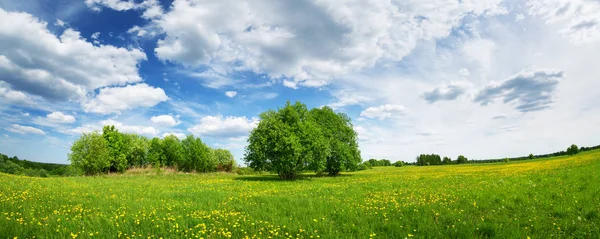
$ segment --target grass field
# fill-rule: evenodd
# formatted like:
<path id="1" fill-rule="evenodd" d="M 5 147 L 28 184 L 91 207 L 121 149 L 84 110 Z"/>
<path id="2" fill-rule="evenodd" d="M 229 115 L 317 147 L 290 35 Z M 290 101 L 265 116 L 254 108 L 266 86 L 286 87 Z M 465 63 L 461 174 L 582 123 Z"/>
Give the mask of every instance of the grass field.
<path id="1" fill-rule="evenodd" d="M 294 181 L 281 181 L 271 175 L 242 176 L 223 174 L 197 175 L 174 174 L 162 175 L 118 175 L 94 177 L 56 178 L 33 178 L 0 174 L 0 238 L 115 238 L 222 238 L 469 238 L 600 238 L 600 151 L 596 150 L 569 157 L 561 157 L 539 160 L 490 164 L 415 167 L 381 167 L 335 177 L 309 177 Z"/>

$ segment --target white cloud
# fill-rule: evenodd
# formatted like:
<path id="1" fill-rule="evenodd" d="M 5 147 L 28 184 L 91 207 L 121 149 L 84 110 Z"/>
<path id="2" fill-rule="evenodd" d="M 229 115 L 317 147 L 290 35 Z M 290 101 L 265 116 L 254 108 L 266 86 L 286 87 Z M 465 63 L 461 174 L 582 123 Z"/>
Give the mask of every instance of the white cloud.
<path id="1" fill-rule="evenodd" d="M 21 114 L 24 116 L 28 116 L 26 117 L 30 116 L 30 114 L 26 112 Z"/>
<path id="2" fill-rule="evenodd" d="M 156 124 L 170 127 L 178 125 L 180 122 L 172 116 L 170 115 L 158 115 L 160 116 L 155 116 L 151 117 L 151 121 Z"/>
<path id="3" fill-rule="evenodd" d="M 163 12 L 158 0 L 145 0 L 140 2 L 136 2 L 131 0 L 86 0 L 85 3 L 88 7 L 95 11 L 101 11 L 104 7 L 112 9 L 117 11 L 140 10 L 144 10 L 142 17 L 148 19 L 152 19 L 160 16 Z"/>
<path id="4" fill-rule="evenodd" d="M 226 94 L 225 95 L 228 97 L 232 98 L 236 96 L 237 94 L 237 92 L 235 91 L 228 91 L 224 93 Z"/>
<path id="5" fill-rule="evenodd" d="M 95 131 L 101 132 L 104 126 L 110 125 L 114 125 L 120 132 L 129 133 L 133 133 L 152 137 L 154 136 L 158 136 L 160 132 L 159 130 L 151 126 L 137 125 L 133 125 L 126 123 L 121 122 L 113 119 L 108 119 L 106 120 L 102 120 L 98 122 L 89 124 L 85 124 L 74 128 L 67 129 L 59 128 L 58 131 L 66 134 L 72 134 L 76 135 L 84 133 L 89 133 Z"/>
<path id="6" fill-rule="evenodd" d="M 200 2 L 188 0 L 175 0 L 168 12 L 152 22 L 165 33 L 165 37 L 159 40 L 155 52 L 159 59 L 192 67 L 208 65 L 210 70 L 219 69 L 217 74 L 225 76 L 233 71 L 246 70 L 267 74 L 272 78 L 284 77 L 283 84 L 290 87 L 305 86 L 318 87 L 327 84 L 334 79 L 372 67 L 380 63 L 399 61 L 409 54 L 420 40 L 440 39 L 449 35 L 452 29 L 458 25 L 464 16 L 488 16 L 507 13 L 498 0 L 472 1 L 370 1 L 350 2 L 333 0 L 329 1 L 301 2 L 239 1 L 232 5 L 224 1 L 214 1 Z"/>
<path id="7" fill-rule="evenodd" d="M 449 101 L 457 99 L 460 96 L 466 93 L 468 87 L 468 83 L 464 82 L 452 82 L 448 84 L 442 84 L 429 91 L 423 93 L 422 96 L 428 103 L 433 103 L 437 101 Z"/>
<path id="8" fill-rule="evenodd" d="M 167 137 L 165 136 L 173 135 L 180 139 L 185 139 L 186 137 L 187 136 L 183 133 L 175 132 L 167 132 L 169 133 L 164 133 L 162 134 L 162 138 Z"/>
<path id="9" fill-rule="evenodd" d="M 75 117 L 71 115 L 67 115 L 61 112 L 52 112 L 46 116 L 47 120 L 48 120 L 55 123 L 74 123 L 75 121 Z"/>
<path id="10" fill-rule="evenodd" d="M 97 40 L 99 37 L 101 33 L 100 32 L 96 32 L 92 34 L 91 37 L 93 39 Z"/>
<path id="11" fill-rule="evenodd" d="M 28 96 L 22 92 L 18 91 L 11 90 L 7 88 L 2 87 L 2 83 L 0 85 L 0 99 L 1 99 L 6 102 L 16 104 L 26 105 L 32 103 L 32 99 Z M 0 83 L 1 83 L 3 82 L 1 80 Z"/>
<path id="12" fill-rule="evenodd" d="M 7 12 L 0 8 L 0 71 L 0 79 L 10 85 L 13 90 L 22 91 L 28 94 L 37 95 L 50 100 L 82 99 L 89 92 L 97 88 L 110 85 L 122 85 L 127 83 L 138 82 L 142 80 L 138 73 L 138 66 L 139 62 L 146 59 L 146 55 L 139 49 L 118 48 L 110 45 L 100 45 L 96 46 L 82 38 L 79 32 L 69 28 L 65 29 L 60 36 L 53 35 L 47 28 L 47 23 L 36 18 L 26 13 L 18 12 Z"/>
<path id="13" fill-rule="evenodd" d="M 406 110 L 404 106 L 398 105 L 386 104 L 376 107 L 370 107 L 360 113 L 361 118 L 362 117 L 369 118 L 377 118 L 381 120 L 388 118 L 397 117 L 405 114 Z"/>
<path id="14" fill-rule="evenodd" d="M 200 124 L 196 125 L 191 128 L 187 128 L 189 132 L 203 136 L 208 136 L 220 138 L 230 138 L 244 136 L 248 135 L 251 130 L 257 125 L 259 120 L 256 118 L 249 119 L 244 116 L 240 117 L 231 116 L 225 117 L 218 115 L 216 116 L 206 116 L 200 119 Z"/>
<path id="15" fill-rule="evenodd" d="M 365 95 L 364 93 L 360 93 L 355 91 L 343 90 L 339 90 L 334 92 L 333 91 L 332 96 L 336 99 L 334 102 L 327 104 L 330 107 L 334 109 L 342 108 L 343 107 L 353 105 L 361 105 L 374 99 L 369 96 Z"/>
<path id="16" fill-rule="evenodd" d="M 46 134 L 43 130 L 29 126 L 24 126 L 17 124 L 12 124 L 7 130 L 14 133 L 22 134 L 35 134 L 44 135 Z"/>
<path id="17" fill-rule="evenodd" d="M 546 20 L 547 24 L 558 24 L 561 26 L 567 26 L 558 31 L 560 35 L 567 37 L 572 43 L 587 43 L 600 41 L 600 1 L 576 0 L 531 0 L 526 3 L 529 8 L 529 14 L 533 16 L 538 16 Z"/>
<path id="18" fill-rule="evenodd" d="M 91 112 L 104 114 L 119 113 L 124 110 L 132 109 L 138 107 L 151 107 L 169 99 L 162 88 L 156 88 L 143 83 L 133 85 L 129 85 L 124 87 L 100 88 L 99 94 L 93 98 L 88 100 L 82 104 L 85 112 Z"/>

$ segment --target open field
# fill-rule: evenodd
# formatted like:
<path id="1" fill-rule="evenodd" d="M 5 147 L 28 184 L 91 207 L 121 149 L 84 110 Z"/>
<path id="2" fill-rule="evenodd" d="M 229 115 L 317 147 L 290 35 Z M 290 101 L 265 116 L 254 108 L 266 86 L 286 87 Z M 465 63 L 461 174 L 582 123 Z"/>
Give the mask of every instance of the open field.
<path id="1" fill-rule="evenodd" d="M 568 157 L 506 163 L 418 167 L 381 167 L 334 177 L 310 177 L 294 181 L 281 181 L 271 175 L 241 176 L 226 174 L 193 175 L 177 174 L 141 176 L 132 175 L 62 178 L 34 178 L 0 174 L 0 238 L 87 238 L 91 237 L 106 238 L 218 238 L 222 237 L 243 238 L 516 238 L 600 238 L 600 149 Z"/>

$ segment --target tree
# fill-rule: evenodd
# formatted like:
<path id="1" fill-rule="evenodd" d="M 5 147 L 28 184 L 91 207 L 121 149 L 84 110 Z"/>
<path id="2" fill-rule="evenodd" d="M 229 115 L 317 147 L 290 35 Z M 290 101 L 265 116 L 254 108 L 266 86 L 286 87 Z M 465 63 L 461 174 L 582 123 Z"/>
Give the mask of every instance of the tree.
<path id="1" fill-rule="evenodd" d="M 127 156 L 126 143 L 123 135 L 113 125 L 109 126 L 103 126 L 103 137 L 106 141 L 109 149 L 110 159 L 110 163 L 111 163 L 109 171 L 112 172 L 124 172 L 128 167 L 127 160 Z"/>
<path id="2" fill-rule="evenodd" d="M 209 147 L 202 142 L 200 138 L 196 138 L 192 135 L 188 135 L 181 143 L 183 151 L 184 160 L 178 167 L 184 171 L 190 171 L 194 170 L 198 172 L 208 172 L 215 171 L 216 167 L 216 162 L 212 161 L 211 154 Z"/>
<path id="3" fill-rule="evenodd" d="M 145 166 L 149 164 L 148 156 L 149 146 L 149 142 L 147 138 L 134 134 L 124 134 L 125 141 L 126 143 L 127 153 L 126 157 L 127 161 L 129 167 L 137 166 L 140 167 Z"/>
<path id="4" fill-rule="evenodd" d="M 164 165 L 166 158 L 164 154 L 163 149 L 160 138 L 155 137 L 150 141 L 150 145 L 148 150 L 148 154 L 147 156 L 148 162 L 154 166 L 161 167 L 159 166 Z"/>
<path id="5" fill-rule="evenodd" d="M 251 168 L 261 171 L 271 171 L 277 173 L 281 179 L 293 179 L 300 173 L 305 170 L 320 171 L 325 169 L 325 164 L 326 160 L 331 154 L 327 143 L 320 129 L 316 124 L 309 116 L 308 110 L 304 104 L 297 102 L 293 105 L 288 102 L 283 108 L 279 108 L 277 111 L 269 110 L 260 114 L 260 121 L 256 128 L 252 130 L 248 139 L 248 146 L 246 147 L 245 160 Z"/>
<path id="6" fill-rule="evenodd" d="M 398 167 L 403 167 L 404 166 L 404 162 L 402 161 L 396 161 L 393 165 L 393 166 Z"/>
<path id="7" fill-rule="evenodd" d="M 464 164 L 468 163 L 468 159 L 464 156 L 463 155 L 459 155 L 457 159 L 457 164 Z"/>
<path id="8" fill-rule="evenodd" d="M 340 171 L 355 170 L 361 161 L 360 152 L 358 149 L 357 134 L 354 130 L 350 119 L 346 114 L 340 113 L 335 113 L 330 107 L 324 106 L 325 107 L 311 109 L 309 113 L 311 118 L 317 125 L 325 140 L 328 147 L 329 154 L 326 158 L 325 171 L 332 175 L 338 175 Z"/>
<path id="9" fill-rule="evenodd" d="M 579 153 L 579 149 L 577 145 L 574 144 L 572 145 L 566 150 L 566 154 L 570 155 L 574 155 Z"/>
<path id="10" fill-rule="evenodd" d="M 443 161 L 442 159 L 443 164 L 451 164 L 452 162 L 451 158 L 447 157 L 443 157 Z"/>
<path id="11" fill-rule="evenodd" d="M 110 150 L 106 141 L 103 136 L 96 132 L 85 133 L 77 140 L 72 145 L 70 154 L 68 154 L 68 158 L 72 165 L 82 170 L 86 175 L 92 175 L 107 172 L 111 166 L 111 159 Z"/>
<path id="12" fill-rule="evenodd" d="M 161 144 L 165 158 L 164 162 L 164 166 L 177 167 L 181 165 L 185 164 L 184 159 L 184 151 L 180 141 L 175 135 L 169 135 L 164 137 Z"/>
<path id="13" fill-rule="evenodd" d="M 217 171 L 224 171 L 229 172 L 233 171 L 233 169 L 237 167 L 236 163 L 235 162 L 234 157 L 230 151 L 225 149 L 212 149 L 211 152 L 212 161 L 217 163 Z"/>
<path id="14" fill-rule="evenodd" d="M 528 157 L 528 159 L 532 160 L 533 159 L 536 157 L 532 154 L 531 153 Z"/>

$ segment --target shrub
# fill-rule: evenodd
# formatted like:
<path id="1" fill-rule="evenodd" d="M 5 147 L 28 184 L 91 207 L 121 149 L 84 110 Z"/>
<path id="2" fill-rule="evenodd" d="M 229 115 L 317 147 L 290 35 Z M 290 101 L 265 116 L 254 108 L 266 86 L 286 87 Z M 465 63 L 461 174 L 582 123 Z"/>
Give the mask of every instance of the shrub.
<path id="1" fill-rule="evenodd" d="M 85 133 L 77 140 L 72 145 L 70 154 L 68 154 L 68 158 L 72 165 L 82 170 L 85 174 L 90 175 L 108 172 L 111 165 L 110 157 L 110 152 L 106 140 L 97 132 L 93 132 L 91 133 Z"/>

